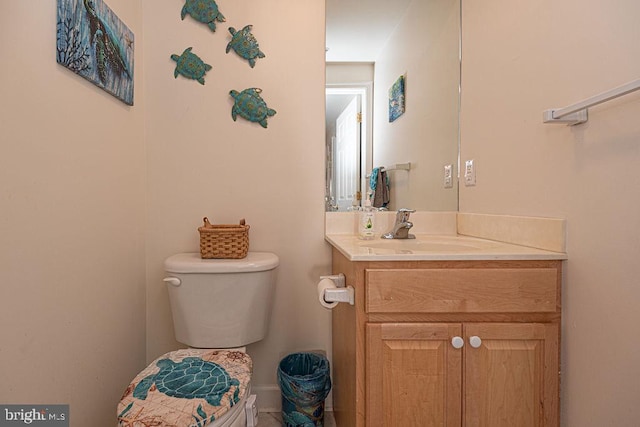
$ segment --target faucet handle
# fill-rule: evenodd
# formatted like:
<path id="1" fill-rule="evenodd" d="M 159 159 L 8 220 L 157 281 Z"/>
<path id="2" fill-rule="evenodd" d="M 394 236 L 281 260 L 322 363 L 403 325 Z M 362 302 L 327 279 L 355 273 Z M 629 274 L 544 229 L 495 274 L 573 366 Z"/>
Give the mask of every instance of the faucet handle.
<path id="1" fill-rule="evenodd" d="M 401 208 L 397 211 L 396 220 L 398 222 L 405 222 L 409 220 L 410 214 L 416 212 L 415 210 L 406 208 Z"/>

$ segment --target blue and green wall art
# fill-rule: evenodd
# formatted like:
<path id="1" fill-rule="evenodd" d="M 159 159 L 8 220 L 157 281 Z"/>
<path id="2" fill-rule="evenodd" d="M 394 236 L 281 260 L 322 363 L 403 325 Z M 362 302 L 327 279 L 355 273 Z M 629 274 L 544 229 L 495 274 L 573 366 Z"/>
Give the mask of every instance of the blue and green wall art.
<path id="1" fill-rule="evenodd" d="M 267 119 L 273 116 L 277 113 L 276 110 L 269 108 L 265 100 L 261 97 L 262 89 L 258 88 L 248 88 L 240 92 L 232 90 L 228 93 L 234 99 L 234 104 L 231 111 L 233 120 L 236 121 L 238 115 L 243 118 L 251 122 L 258 123 L 264 128 L 268 127 Z"/>
<path id="2" fill-rule="evenodd" d="M 187 0 L 181 11 L 181 19 L 184 20 L 187 14 L 191 16 L 196 20 L 207 25 L 214 33 L 216 30 L 216 22 L 225 22 L 225 17 L 220 11 L 218 6 L 215 0 Z"/>
<path id="3" fill-rule="evenodd" d="M 393 122 L 402 115 L 405 111 L 405 76 L 400 76 L 394 83 L 389 90 L 389 122 Z"/>
<path id="4" fill-rule="evenodd" d="M 134 65 L 134 35 L 128 28 L 102 0 L 57 0 L 57 62 L 129 105 L 133 105 L 134 83 L 133 75 Z"/>
<path id="5" fill-rule="evenodd" d="M 207 71 L 211 71 L 212 66 L 206 63 L 197 55 L 192 52 L 192 47 L 188 47 L 181 55 L 173 54 L 171 55 L 171 59 L 177 63 L 174 73 L 174 77 L 177 78 L 180 73 L 187 78 L 197 80 L 200 84 L 204 85 L 205 83 L 204 77 Z"/>
<path id="6" fill-rule="evenodd" d="M 226 54 L 232 49 L 241 57 L 247 60 L 251 68 L 255 67 L 257 57 L 258 58 L 265 58 L 265 54 L 260 50 L 258 42 L 254 35 L 251 33 L 252 25 L 246 25 L 243 29 L 238 31 L 234 27 L 229 27 L 228 30 L 232 37 L 226 48 Z"/>

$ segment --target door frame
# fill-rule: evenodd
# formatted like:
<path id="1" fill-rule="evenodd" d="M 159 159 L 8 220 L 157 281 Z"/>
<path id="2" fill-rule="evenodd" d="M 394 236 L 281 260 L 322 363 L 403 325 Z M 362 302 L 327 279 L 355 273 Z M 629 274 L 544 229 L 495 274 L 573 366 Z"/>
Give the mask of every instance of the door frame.
<path id="1" fill-rule="evenodd" d="M 361 83 L 331 84 L 326 84 L 325 91 L 325 95 L 347 95 L 351 94 L 356 95 L 360 95 L 361 100 L 362 114 L 361 139 L 359 168 L 360 174 L 360 181 L 359 186 L 361 193 L 360 204 L 364 198 L 369 187 L 366 177 L 367 172 L 372 169 L 373 161 L 373 82 L 363 82 Z"/>

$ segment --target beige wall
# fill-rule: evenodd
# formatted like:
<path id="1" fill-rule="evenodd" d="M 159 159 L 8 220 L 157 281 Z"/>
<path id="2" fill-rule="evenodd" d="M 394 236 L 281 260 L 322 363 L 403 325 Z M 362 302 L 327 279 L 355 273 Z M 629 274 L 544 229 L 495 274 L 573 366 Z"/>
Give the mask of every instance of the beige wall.
<path id="1" fill-rule="evenodd" d="M 563 299 L 562 424 L 567 427 L 636 426 L 640 417 L 638 398 L 640 394 L 640 342 L 637 338 L 640 316 L 638 311 L 640 266 L 637 259 L 640 248 L 640 201 L 638 197 L 640 154 L 640 94 L 633 94 L 591 109 L 588 123 L 575 127 L 542 124 L 542 110 L 564 106 L 639 78 L 640 60 L 638 53 L 640 3 L 634 0 L 606 1 L 534 1 L 488 0 L 463 2 L 462 138 L 462 160 L 475 159 L 477 166 L 477 187 L 461 187 L 460 211 L 561 217 L 568 219 L 568 252 Z"/>
<path id="2" fill-rule="evenodd" d="M 111 425 L 116 403 L 128 381 L 151 359 L 180 345 L 174 341 L 167 296 L 161 282 L 163 258 L 179 251 L 197 251 L 196 227 L 204 214 L 222 223 L 245 217 L 251 226 L 251 249 L 277 252 L 281 259 L 274 312 L 268 339 L 247 349 L 256 359 L 254 381 L 265 396 L 277 396 L 275 369 L 281 354 L 304 348 L 329 348 L 330 316 L 314 300 L 314 285 L 319 275 L 329 271 L 329 251 L 322 238 L 323 224 L 323 117 L 323 4 L 287 0 L 247 6 L 226 4 L 227 22 L 214 34 L 195 22 L 179 20 L 179 6 L 144 1 L 145 40 L 143 44 L 141 1 L 109 0 L 109 5 L 136 34 L 136 107 L 130 108 L 55 63 L 55 2 L 0 2 L 0 52 L 6 63 L 0 72 L 0 232 L 0 270 L 2 274 L 0 322 L 1 403 L 71 403 L 74 425 Z M 490 0 L 463 4 L 462 160 L 476 159 L 479 185 L 461 189 L 461 211 L 563 217 L 569 224 L 569 257 L 565 276 L 562 385 L 563 426 L 633 426 L 638 422 L 639 346 L 637 338 L 638 264 L 640 203 L 637 198 L 640 127 L 638 93 L 591 109 L 589 123 L 574 128 L 540 123 L 543 109 L 565 105 L 637 78 L 640 5 L 631 0 L 612 2 L 520 2 Z M 263 88 L 265 97 L 278 112 L 266 129 L 243 121 L 231 122 L 228 90 L 256 85 Z M 227 26 L 251 23 L 267 56 L 251 69 L 232 54 L 224 54 Z M 192 45 L 213 65 L 205 86 L 174 76 L 170 55 Z"/>
<path id="3" fill-rule="evenodd" d="M 413 1 L 402 20 L 375 61 L 373 140 L 373 167 L 411 162 L 411 172 L 401 171 L 389 172 L 391 195 L 390 209 L 409 208 L 420 210 L 444 211 L 457 210 L 458 206 L 457 186 L 445 189 L 443 185 L 444 165 L 452 164 L 456 175 L 458 148 L 459 33 L 459 2 L 455 0 L 440 1 Z M 400 75 L 405 75 L 406 93 L 406 112 L 391 124 L 388 119 L 389 90 Z"/>
<path id="4" fill-rule="evenodd" d="M 145 163 L 143 137 L 143 113 L 141 43 L 141 1 L 111 0 L 107 3 L 136 35 L 135 107 L 130 107 L 56 63 L 56 1 L 0 1 L 0 55 L 3 59 L 0 75 L 0 272 L 0 402 L 27 404 L 70 404 L 72 426 L 106 426 L 114 424 L 116 405 L 125 387 L 145 363 L 144 196 Z"/>
<path id="5" fill-rule="evenodd" d="M 199 250 L 196 228 L 205 214 L 217 222 L 234 222 L 243 216 L 251 226 L 251 250 L 273 251 L 280 256 L 276 300 L 268 339 L 247 349 L 255 358 L 254 384 L 264 406 L 280 404 L 275 375 L 278 360 L 288 352 L 307 349 L 330 350 L 330 314 L 315 302 L 315 282 L 330 270 L 329 248 L 323 239 L 323 199 L 324 154 L 322 117 L 324 108 L 324 3 L 284 1 L 251 7 L 230 3 L 223 9 L 227 19 L 215 34 L 189 18 L 181 22 L 179 5 L 110 0 L 109 5 L 136 34 L 136 106 L 129 107 L 55 63 L 55 2 L 35 8 L 22 2 L 1 2 L 0 53 L 11 62 L 1 70 L 2 155 L 0 159 L 0 230 L 0 267 L 3 274 L 0 355 L 3 370 L 0 403 L 71 403 L 73 425 L 111 425 L 117 401 L 128 382 L 150 359 L 182 345 L 175 342 L 166 292 L 161 281 L 163 259 L 174 252 Z M 242 120 L 231 121 L 229 90 L 260 86 L 270 106 L 278 111 L 267 129 Z M 250 22 L 267 56 L 252 69 L 232 53 L 224 54 L 230 25 L 240 28 Z M 213 66 L 205 86 L 173 75 L 175 63 L 168 57 L 190 46 Z M 142 39 L 143 8 L 146 39 Z"/>
<path id="6" fill-rule="evenodd" d="M 326 63 L 326 83 L 330 84 L 369 83 L 374 81 L 374 64 L 366 62 L 360 63 Z"/>
<path id="7" fill-rule="evenodd" d="M 167 292 L 162 281 L 164 259 L 174 253 L 199 250 L 197 228 L 205 215 L 217 223 L 233 223 L 244 217 L 250 226 L 250 250 L 275 252 L 280 258 L 276 295 L 269 334 L 265 340 L 247 348 L 255 360 L 253 382 L 261 407 L 278 405 L 280 396 L 276 380 L 277 362 L 288 352 L 304 349 L 330 349 L 330 314 L 317 303 L 315 287 L 320 275 L 330 273 L 330 251 L 323 239 L 324 149 L 324 2 L 285 0 L 247 4 L 236 2 L 219 3 L 227 22 L 219 24 L 215 33 L 188 17 L 180 21 L 180 4 L 147 0 L 144 4 L 145 47 L 146 137 L 148 158 L 147 321 L 147 360 L 183 345 L 175 342 Z M 242 90 L 248 87 L 260 87 L 264 98 L 277 114 L 269 119 L 267 129 L 238 117 L 237 123 L 232 120 L 230 90 Z M 266 56 L 253 69 L 233 52 L 226 54 L 225 49 L 230 37 L 227 27 L 241 28 L 253 23 L 253 32 Z M 190 47 L 214 68 L 205 75 L 206 85 L 173 75 L 175 64 L 169 56 Z"/>

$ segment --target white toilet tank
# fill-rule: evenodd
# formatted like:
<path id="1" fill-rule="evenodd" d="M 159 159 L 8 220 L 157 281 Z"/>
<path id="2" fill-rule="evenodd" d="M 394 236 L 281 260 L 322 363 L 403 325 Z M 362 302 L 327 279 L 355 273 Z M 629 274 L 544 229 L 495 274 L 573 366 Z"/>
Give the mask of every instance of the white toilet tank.
<path id="1" fill-rule="evenodd" d="M 264 339 L 268 329 L 276 278 L 276 268 L 280 261 L 275 254 L 263 252 L 249 252 L 244 259 L 202 259 L 199 253 L 184 253 L 174 255 L 166 259 L 164 264 L 167 276 L 164 280 L 167 284 L 173 318 L 176 340 L 194 348 L 230 348 L 239 347 Z"/>

